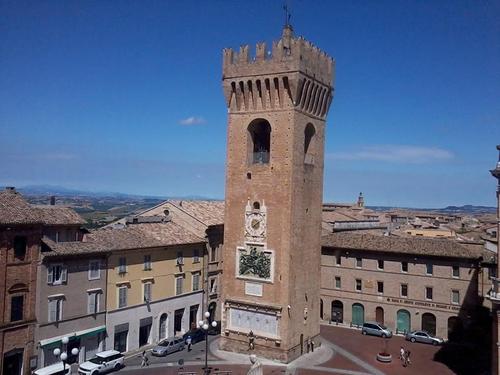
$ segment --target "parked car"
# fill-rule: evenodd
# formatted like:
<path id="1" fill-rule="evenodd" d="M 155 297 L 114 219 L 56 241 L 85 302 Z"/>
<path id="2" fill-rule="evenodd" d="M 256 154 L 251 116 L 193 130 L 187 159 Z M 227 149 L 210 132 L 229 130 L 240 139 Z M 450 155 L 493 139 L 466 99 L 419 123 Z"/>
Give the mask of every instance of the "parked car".
<path id="1" fill-rule="evenodd" d="M 83 363 L 79 366 L 78 373 L 80 375 L 98 375 L 117 370 L 121 369 L 124 365 L 124 355 L 116 350 L 108 350 L 96 354 L 94 357 Z"/>
<path id="2" fill-rule="evenodd" d="M 388 338 L 392 337 L 392 331 L 382 324 L 374 322 L 365 322 L 362 327 L 362 334 L 367 335 L 367 334 L 372 335 L 379 336 L 384 338 Z"/>
<path id="3" fill-rule="evenodd" d="M 151 350 L 152 356 L 165 356 L 171 353 L 178 351 L 182 351 L 184 348 L 184 339 L 180 337 L 172 337 L 166 339 L 162 341 L 156 346 Z"/>
<path id="4" fill-rule="evenodd" d="M 408 340 L 412 342 L 419 342 L 431 344 L 436 345 L 440 345 L 444 343 L 444 340 L 441 338 L 435 337 L 424 331 L 413 331 L 411 332 L 406 334 L 406 340 Z"/>
<path id="5" fill-rule="evenodd" d="M 63 364 L 64 363 L 60 362 L 55 364 L 35 370 L 33 373 L 35 375 L 69 375 L 71 372 L 71 366 L 67 364 L 63 368 Z"/>
<path id="6" fill-rule="evenodd" d="M 183 337 L 184 341 L 186 342 L 188 336 L 192 337 L 191 338 L 191 342 L 193 345 L 197 343 L 198 342 L 203 341 L 205 338 L 205 331 L 199 328 L 195 329 L 193 329 L 184 334 Z"/>

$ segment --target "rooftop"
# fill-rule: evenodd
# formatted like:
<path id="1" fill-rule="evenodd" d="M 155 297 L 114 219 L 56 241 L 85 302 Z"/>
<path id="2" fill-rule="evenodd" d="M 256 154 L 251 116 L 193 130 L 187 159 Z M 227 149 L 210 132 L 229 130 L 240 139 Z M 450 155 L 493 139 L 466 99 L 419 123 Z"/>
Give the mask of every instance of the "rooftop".
<path id="1" fill-rule="evenodd" d="M 53 256 L 103 253 L 112 251 L 158 247 L 187 244 L 201 243 L 205 240 L 200 238 L 176 223 L 169 221 L 161 223 L 145 223 L 125 225 L 119 227 L 100 229 L 94 231 L 86 235 L 83 242 L 63 242 L 57 243 L 45 237 L 42 241 L 53 251 L 44 255 L 46 256 Z"/>
<path id="2" fill-rule="evenodd" d="M 185 212 L 203 223 L 207 226 L 214 225 L 220 225 L 224 224 L 224 215 L 225 201 L 203 201 L 185 200 L 181 201 L 171 200 L 169 202 Z"/>
<path id="3" fill-rule="evenodd" d="M 415 237 L 399 237 L 380 235 L 369 233 L 345 232 L 338 232 L 322 237 L 322 246 L 328 248 L 374 251 L 402 254 L 420 255 L 438 257 L 449 257 L 475 259 L 484 257 L 485 253 L 482 245 L 461 244 L 453 240 Z"/>
<path id="4" fill-rule="evenodd" d="M 36 205 L 29 204 L 22 196 L 19 192 L 12 188 L 7 188 L 0 192 L 0 224 L 33 224 L 56 225 L 81 225 L 87 222 L 71 208 L 62 206 Z"/>

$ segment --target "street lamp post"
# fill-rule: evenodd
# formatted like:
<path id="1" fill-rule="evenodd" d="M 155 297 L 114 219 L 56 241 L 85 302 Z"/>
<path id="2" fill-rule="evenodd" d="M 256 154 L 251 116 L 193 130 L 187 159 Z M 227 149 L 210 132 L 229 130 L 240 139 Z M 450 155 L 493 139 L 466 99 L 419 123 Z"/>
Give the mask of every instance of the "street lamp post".
<path id="1" fill-rule="evenodd" d="M 205 361 L 204 374 L 209 374 L 208 361 L 208 332 L 210 325 L 215 328 L 217 326 L 217 322 L 215 321 L 209 322 L 210 314 L 207 310 L 204 314 L 205 320 L 201 320 L 198 322 L 198 326 L 205 332 Z"/>
<path id="2" fill-rule="evenodd" d="M 54 356 L 59 357 L 63 364 L 63 372 L 65 375 L 66 365 L 66 361 L 68 360 L 67 347 L 68 342 L 69 344 L 69 338 L 67 337 L 63 337 L 62 339 L 63 349 L 57 348 L 56 347 L 53 351 Z M 71 355 L 75 356 L 79 354 L 79 349 L 74 347 L 71 351 Z M 65 351 L 61 350 L 66 349 Z"/>

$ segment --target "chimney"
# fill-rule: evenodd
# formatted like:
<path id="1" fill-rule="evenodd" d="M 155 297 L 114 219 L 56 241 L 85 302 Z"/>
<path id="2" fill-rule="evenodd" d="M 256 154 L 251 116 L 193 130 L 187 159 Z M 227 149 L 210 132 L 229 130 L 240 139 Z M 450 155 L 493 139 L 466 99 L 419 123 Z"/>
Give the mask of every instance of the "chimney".
<path id="1" fill-rule="evenodd" d="M 6 186 L 5 189 L 7 191 L 14 192 L 16 191 L 14 186 Z"/>
<path id="2" fill-rule="evenodd" d="M 51 196 L 50 199 L 50 205 L 53 206 L 54 206 L 56 202 L 56 198 L 55 196 Z"/>

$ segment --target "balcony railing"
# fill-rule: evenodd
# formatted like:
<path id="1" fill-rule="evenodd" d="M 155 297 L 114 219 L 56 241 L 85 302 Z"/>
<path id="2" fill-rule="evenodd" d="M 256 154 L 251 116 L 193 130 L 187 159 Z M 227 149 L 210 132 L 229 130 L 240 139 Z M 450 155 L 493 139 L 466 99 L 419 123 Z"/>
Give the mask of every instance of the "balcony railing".
<path id="1" fill-rule="evenodd" d="M 491 284 L 491 288 L 489 292 L 487 294 L 487 298 L 488 298 L 493 302 L 495 302 L 500 303 L 500 279 L 495 277 L 490 277 Z"/>

